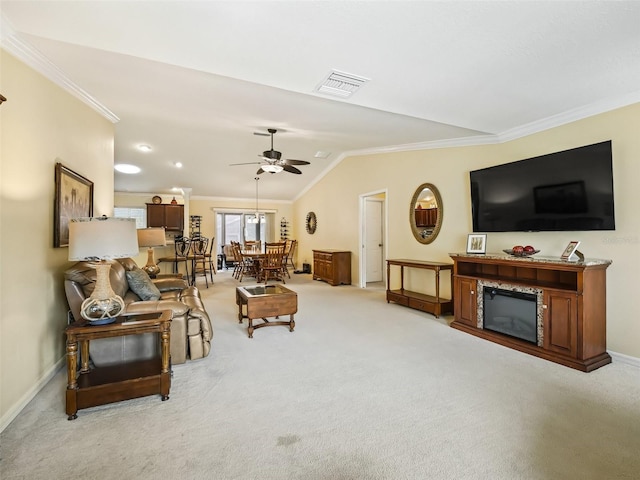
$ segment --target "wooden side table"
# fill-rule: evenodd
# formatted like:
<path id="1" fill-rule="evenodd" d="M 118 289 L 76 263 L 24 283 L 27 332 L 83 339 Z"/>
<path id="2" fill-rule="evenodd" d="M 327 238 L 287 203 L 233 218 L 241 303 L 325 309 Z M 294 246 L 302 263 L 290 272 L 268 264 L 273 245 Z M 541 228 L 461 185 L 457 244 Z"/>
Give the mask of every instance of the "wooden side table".
<path id="1" fill-rule="evenodd" d="M 66 327 L 66 339 L 68 383 L 66 393 L 66 412 L 69 420 L 75 420 L 79 409 L 160 393 L 162 401 L 168 400 L 171 382 L 170 361 L 170 329 L 172 313 L 169 309 L 157 312 L 137 314 L 128 314 L 118 317 L 114 323 L 103 325 L 90 325 L 85 321 L 76 322 Z M 161 346 L 161 358 L 154 358 L 89 369 L 89 345 L 91 340 L 103 338 L 150 333 L 158 333 Z M 80 349 L 80 371 L 78 375 L 78 349 Z"/>

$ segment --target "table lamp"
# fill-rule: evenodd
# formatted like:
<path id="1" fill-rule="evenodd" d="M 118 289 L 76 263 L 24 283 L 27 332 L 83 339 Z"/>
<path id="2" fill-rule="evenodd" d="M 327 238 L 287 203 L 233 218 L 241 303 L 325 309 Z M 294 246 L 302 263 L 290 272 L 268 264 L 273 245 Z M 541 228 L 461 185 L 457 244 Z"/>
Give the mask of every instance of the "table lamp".
<path id="1" fill-rule="evenodd" d="M 166 246 L 166 239 L 164 227 L 150 227 L 152 228 L 138 229 L 137 231 L 137 235 L 139 247 L 148 247 L 148 255 L 147 264 L 142 269 L 146 271 L 149 276 L 153 279 L 160 272 L 160 268 L 156 263 L 154 256 L 154 251 L 153 247 Z"/>
<path id="2" fill-rule="evenodd" d="M 71 219 L 69 223 L 69 250 L 68 259 L 72 261 L 90 261 L 95 262 L 96 274 L 96 283 L 93 293 L 81 304 L 81 316 L 94 325 L 108 324 L 114 322 L 116 317 L 124 310 L 125 306 L 122 298 L 115 293 L 111 287 L 109 273 L 111 265 L 107 260 L 136 256 L 139 251 L 136 233 L 135 219 L 125 218 L 104 217 L 87 217 Z"/>

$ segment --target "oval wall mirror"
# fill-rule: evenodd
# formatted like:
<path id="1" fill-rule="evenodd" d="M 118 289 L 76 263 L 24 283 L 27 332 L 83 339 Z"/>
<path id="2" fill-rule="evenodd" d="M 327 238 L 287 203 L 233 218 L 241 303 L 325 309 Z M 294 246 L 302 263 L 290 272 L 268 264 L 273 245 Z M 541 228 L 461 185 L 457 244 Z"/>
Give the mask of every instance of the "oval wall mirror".
<path id="1" fill-rule="evenodd" d="M 410 205 L 410 223 L 412 232 L 417 241 L 423 244 L 429 244 L 435 240 L 441 228 L 443 216 L 443 208 L 442 199 L 438 190 L 433 184 L 425 183 L 418 187 L 413 196 Z"/>

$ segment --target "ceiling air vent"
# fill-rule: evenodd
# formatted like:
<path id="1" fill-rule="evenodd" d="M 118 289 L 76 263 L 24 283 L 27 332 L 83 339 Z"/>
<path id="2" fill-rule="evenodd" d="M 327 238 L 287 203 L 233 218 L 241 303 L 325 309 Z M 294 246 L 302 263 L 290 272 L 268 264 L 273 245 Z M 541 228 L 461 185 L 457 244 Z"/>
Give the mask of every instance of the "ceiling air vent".
<path id="1" fill-rule="evenodd" d="M 370 79 L 334 70 L 316 87 L 316 91 L 323 94 L 347 98 L 354 94 L 361 86 Z"/>

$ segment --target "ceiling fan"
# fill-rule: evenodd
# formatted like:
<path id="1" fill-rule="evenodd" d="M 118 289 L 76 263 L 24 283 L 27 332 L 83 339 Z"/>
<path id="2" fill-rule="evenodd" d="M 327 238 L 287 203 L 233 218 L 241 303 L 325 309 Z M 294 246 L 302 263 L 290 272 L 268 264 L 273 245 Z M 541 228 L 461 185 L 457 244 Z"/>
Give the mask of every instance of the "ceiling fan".
<path id="1" fill-rule="evenodd" d="M 268 129 L 268 134 L 264 133 L 254 132 L 254 135 L 267 136 L 271 136 L 271 148 L 258 155 L 263 160 L 258 162 L 251 162 L 231 164 L 232 166 L 239 165 L 257 164 L 261 165 L 257 172 L 258 175 L 265 172 L 274 173 L 279 173 L 283 171 L 296 174 L 301 174 L 301 171 L 292 165 L 307 165 L 311 162 L 301 160 L 287 159 L 281 159 L 282 153 L 273 149 L 273 135 L 278 131 L 275 129 Z"/>

